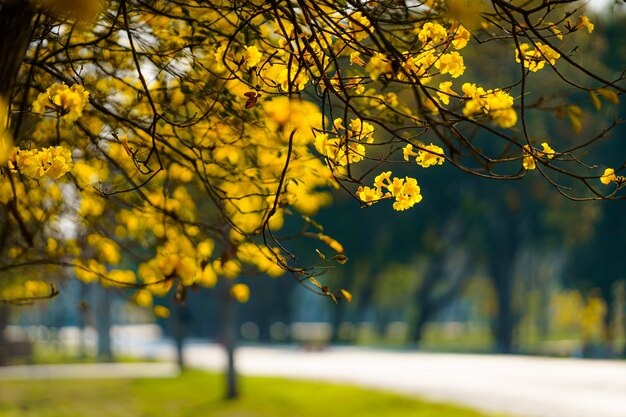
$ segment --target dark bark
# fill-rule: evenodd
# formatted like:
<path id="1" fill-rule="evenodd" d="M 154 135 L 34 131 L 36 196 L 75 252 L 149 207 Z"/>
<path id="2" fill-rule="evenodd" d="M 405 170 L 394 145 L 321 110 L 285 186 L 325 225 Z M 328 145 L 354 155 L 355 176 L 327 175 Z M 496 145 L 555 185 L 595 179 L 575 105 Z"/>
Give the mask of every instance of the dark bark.
<path id="1" fill-rule="evenodd" d="M 495 319 L 493 331 L 494 331 L 495 345 L 494 347 L 496 352 L 505 354 L 512 353 L 514 348 L 513 341 L 513 329 L 515 325 L 514 313 L 512 307 L 512 276 L 511 278 L 512 271 L 505 269 L 498 272 L 492 272 L 494 285 L 497 296 L 498 311 Z"/>
<path id="2" fill-rule="evenodd" d="M 614 334 L 613 323 L 615 304 L 615 296 L 613 286 L 601 286 L 601 295 L 606 307 L 606 313 L 603 319 L 603 342 L 602 355 L 605 357 L 612 357 L 615 355 L 614 346 L 615 336 Z"/>
<path id="3" fill-rule="evenodd" d="M 22 0 L 7 0 L 0 3 L 0 96 L 9 101 L 12 95 L 14 86 L 16 82 L 19 69 L 27 50 L 33 30 L 33 20 L 35 13 L 29 5 L 29 2 Z"/>
<path id="4" fill-rule="evenodd" d="M 415 300 L 415 308 L 416 310 L 411 331 L 411 341 L 418 346 L 423 336 L 423 330 L 426 323 L 431 320 L 435 312 L 435 307 L 431 299 L 431 293 L 437 280 L 441 275 L 443 267 L 443 262 L 440 257 L 433 257 L 431 265 L 425 273 L 423 279 L 422 285 L 416 293 Z"/>
<path id="5" fill-rule="evenodd" d="M 451 217 L 444 232 L 446 247 L 441 250 L 431 254 L 429 266 L 424 273 L 421 284 L 415 295 L 414 301 L 415 309 L 410 336 L 412 342 L 418 347 L 422 339 L 425 326 L 430 321 L 441 311 L 453 302 L 457 297 L 469 272 L 473 268 L 473 264 L 465 249 L 459 249 L 465 246 L 466 227 L 455 217 Z"/>
<path id="6" fill-rule="evenodd" d="M 500 219 L 495 226 L 495 238 L 493 243 L 498 243 L 498 246 L 493 248 L 489 254 L 489 262 L 490 276 L 496 295 L 498 311 L 492 326 L 494 338 L 494 351 L 506 354 L 514 352 L 514 329 L 517 323 L 517 317 L 513 309 L 513 293 L 514 265 L 519 246 L 518 240 L 520 237 L 517 228 L 517 215 L 510 219 Z"/>
<path id="7" fill-rule="evenodd" d="M 226 387 L 226 391 L 225 395 L 226 399 L 235 399 L 239 397 L 238 381 L 235 363 L 235 351 L 237 343 L 237 333 L 238 329 L 237 312 L 237 306 L 235 301 L 230 295 L 231 282 L 227 282 L 224 286 L 223 303 L 223 310 L 222 332 L 223 342 L 227 357 L 227 362 L 225 371 Z"/>
<path id="8" fill-rule="evenodd" d="M 415 312 L 413 324 L 411 330 L 411 340 L 415 345 L 415 346 L 419 347 L 423 336 L 423 331 L 427 323 L 431 320 L 434 315 L 429 305 L 422 305 L 417 308 L 419 312 Z"/>
<path id="9" fill-rule="evenodd" d="M 173 334 L 175 343 L 177 360 L 178 365 L 181 370 L 185 368 L 184 351 L 184 341 L 188 334 L 191 322 L 191 312 L 188 306 L 183 304 L 177 304 L 175 308 L 175 316 Z"/>
<path id="10" fill-rule="evenodd" d="M 436 296 L 433 295 L 434 289 L 434 284 L 440 281 L 444 277 L 443 268 L 444 261 L 436 261 L 442 265 L 432 270 L 433 274 L 429 278 L 433 284 L 426 287 L 423 291 L 421 288 L 416 299 L 416 307 L 418 311 L 414 317 L 413 326 L 411 330 L 411 339 L 416 346 L 421 342 L 425 325 L 431 321 L 437 314 L 448 306 L 456 299 L 460 292 L 468 272 L 471 266 L 469 262 L 463 262 L 458 274 L 452 274 L 448 273 L 448 278 L 452 281 L 446 289 L 442 291 Z"/>
<path id="11" fill-rule="evenodd" d="M 111 346 L 111 339 L 110 335 L 111 325 L 111 305 L 112 301 L 111 296 L 111 292 L 104 288 L 98 287 L 96 296 L 97 298 L 96 302 L 95 317 L 96 328 L 98 336 L 98 352 L 97 356 L 101 360 L 109 362 L 113 361 L 113 354 Z"/>
<path id="12" fill-rule="evenodd" d="M 10 308 L 6 305 L 0 304 L 0 366 L 7 364 L 8 358 L 8 350 L 7 341 L 4 336 L 5 330 L 9 322 L 10 312 Z"/>

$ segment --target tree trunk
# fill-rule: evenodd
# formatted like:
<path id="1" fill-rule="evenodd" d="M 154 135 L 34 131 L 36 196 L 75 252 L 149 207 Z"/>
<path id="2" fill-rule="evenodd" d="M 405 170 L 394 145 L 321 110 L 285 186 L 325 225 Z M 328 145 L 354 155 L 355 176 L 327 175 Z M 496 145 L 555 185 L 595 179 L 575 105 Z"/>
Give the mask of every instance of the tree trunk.
<path id="1" fill-rule="evenodd" d="M 507 277 L 502 277 L 497 280 L 496 289 L 498 304 L 498 311 L 494 325 L 495 347 L 496 352 L 507 354 L 513 352 L 513 328 L 515 324 L 513 314 L 511 303 L 512 302 L 511 279 Z"/>
<path id="2" fill-rule="evenodd" d="M 191 320 L 191 313 L 188 306 L 183 304 L 177 304 L 175 307 L 175 316 L 173 334 L 176 348 L 177 364 L 182 371 L 185 367 L 184 352 L 184 340 L 187 336 L 189 331 L 189 327 Z"/>
<path id="3" fill-rule="evenodd" d="M 8 305 L 4 305 L 0 304 L 0 366 L 7 364 L 8 358 L 8 350 L 7 341 L 4 335 L 5 330 L 8 325 L 10 314 L 10 309 Z"/>
<path id="4" fill-rule="evenodd" d="M 613 321 L 615 314 L 615 299 L 613 286 L 609 286 L 608 288 L 601 288 L 601 295 L 606 306 L 606 312 L 603 318 L 603 327 L 602 331 L 603 345 L 601 353 L 603 357 L 609 358 L 615 356 L 614 344 L 615 338 L 613 325 Z"/>
<path id="5" fill-rule="evenodd" d="M 34 13 L 27 1 L 21 0 L 6 0 L 0 4 L 0 96 L 6 100 L 10 101 L 19 70 L 21 64 L 28 48 L 33 29 L 33 21 Z"/>
<path id="6" fill-rule="evenodd" d="M 98 336 L 98 353 L 97 355 L 99 359 L 108 362 L 113 362 L 113 354 L 111 346 L 111 339 L 110 335 L 111 325 L 111 292 L 104 288 L 97 287 L 95 317 L 96 328 Z"/>
<path id="7" fill-rule="evenodd" d="M 415 308 L 419 311 L 414 314 L 414 318 L 413 323 L 411 330 L 411 340 L 416 347 L 419 348 L 423 336 L 423 332 L 426 324 L 430 320 L 432 315 L 430 305 L 421 305 Z"/>
<path id="8" fill-rule="evenodd" d="M 238 381 L 235 364 L 235 352 L 237 341 L 237 334 L 238 326 L 236 313 L 237 307 L 235 300 L 230 295 L 230 289 L 233 285 L 229 280 L 224 287 L 225 288 L 223 300 L 225 306 L 222 310 L 224 314 L 223 319 L 223 331 L 222 329 L 224 347 L 227 355 L 227 365 L 225 370 L 226 384 L 226 391 L 225 395 L 226 399 L 234 399 L 239 396 Z"/>
<path id="9" fill-rule="evenodd" d="M 515 244 L 508 242 L 508 244 L 503 245 L 498 253 L 493 253 L 490 257 L 490 275 L 496 294 L 498 310 L 493 324 L 494 346 L 494 350 L 498 353 L 508 354 L 513 352 L 514 348 L 513 337 L 513 331 L 516 324 L 516 318 L 513 309 L 512 302 L 513 278 L 516 249 Z"/>

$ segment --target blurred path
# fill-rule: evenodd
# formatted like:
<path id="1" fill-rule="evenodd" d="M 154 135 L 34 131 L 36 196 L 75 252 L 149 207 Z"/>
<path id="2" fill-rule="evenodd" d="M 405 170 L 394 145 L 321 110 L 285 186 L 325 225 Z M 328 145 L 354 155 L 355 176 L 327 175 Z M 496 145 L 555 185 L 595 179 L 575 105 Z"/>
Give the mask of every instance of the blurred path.
<path id="1" fill-rule="evenodd" d="M 486 411 L 530 417 L 626 417 L 626 362 L 513 356 L 443 354 L 384 351 L 349 347 L 333 348 L 320 352 L 309 352 L 293 348 L 241 347 L 237 353 L 238 372 L 248 375 L 260 375 L 342 382 L 420 396 L 430 399 L 453 402 Z M 190 344 L 184 352 L 189 365 L 198 368 L 217 370 L 224 366 L 225 358 L 222 350 L 218 345 Z M 146 353 L 159 358 L 171 358 L 174 352 L 170 347 L 153 345 Z"/>

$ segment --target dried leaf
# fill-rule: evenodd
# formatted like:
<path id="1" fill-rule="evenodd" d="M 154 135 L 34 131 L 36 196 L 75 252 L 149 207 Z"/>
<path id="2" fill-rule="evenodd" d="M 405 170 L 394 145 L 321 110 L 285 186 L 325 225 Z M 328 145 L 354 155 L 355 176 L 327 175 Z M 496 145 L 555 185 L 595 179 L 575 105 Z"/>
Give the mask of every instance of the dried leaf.
<path id="1" fill-rule="evenodd" d="M 330 259 L 334 260 L 343 265 L 344 264 L 348 262 L 349 258 L 346 256 L 342 254 L 338 254 L 334 256 Z"/>
<path id="2" fill-rule="evenodd" d="M 580 133 L 582 130 L 582 125 L 581 118 L 583 114 L 582 110 L 579 106 L 571 105 L 567 107 L 568 117 L 573 128 L 576 133 Z"/>
<path id="3" fill-rule="evenodd" d="M 321 283 L 313 277 L 309 277 L 309 280 L 312 284 L 321 289 L 322 287 Z"/>
<path id="4" fill-rule="evenodd" d="M 617 94 L 612 90 L 605 88 L 601 88 L 597 90 L 596 90 L 600 95 L 612 103 L 616 105 L 618 104 L 619 100 L 619 98 Z"/>
<path id="5" fill-rule="evenodd" d="M 310 217 L 304 215 L 302 216 L 305 222 L 311 225 L 315 228 L 320 231 L 320 232 L 324 230 L 323 226 L 319 223 L 310 218 Z"/>
<path id="6" fill-rule="evenodd" d="M 593 104 L 596 110 L 600 110 L 602 106 L 602 104 L 598 97 L 597 98 L 597 93 L 590 91 L 589 93 Z"/>

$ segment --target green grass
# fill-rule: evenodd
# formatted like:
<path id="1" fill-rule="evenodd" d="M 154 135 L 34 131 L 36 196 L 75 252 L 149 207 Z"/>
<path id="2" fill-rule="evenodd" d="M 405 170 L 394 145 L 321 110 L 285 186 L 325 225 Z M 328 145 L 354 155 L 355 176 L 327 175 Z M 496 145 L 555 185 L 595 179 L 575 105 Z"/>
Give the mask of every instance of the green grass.
<path id="1" fill-rule="evenodd" d="M 241 398 L 233 401 L 223 400 L 222 376 L 196 371 L 187 371 L 178 378 L 170 379 L 25 381 L 0 381 L 0 416 L 5 417 L 194 417 L 347 417 L 486 417 L 486 414 L 450 405 L 430 403 L 398 395 L 341 385 L 296 381 L 272 378 L 241 378 Z"/>

